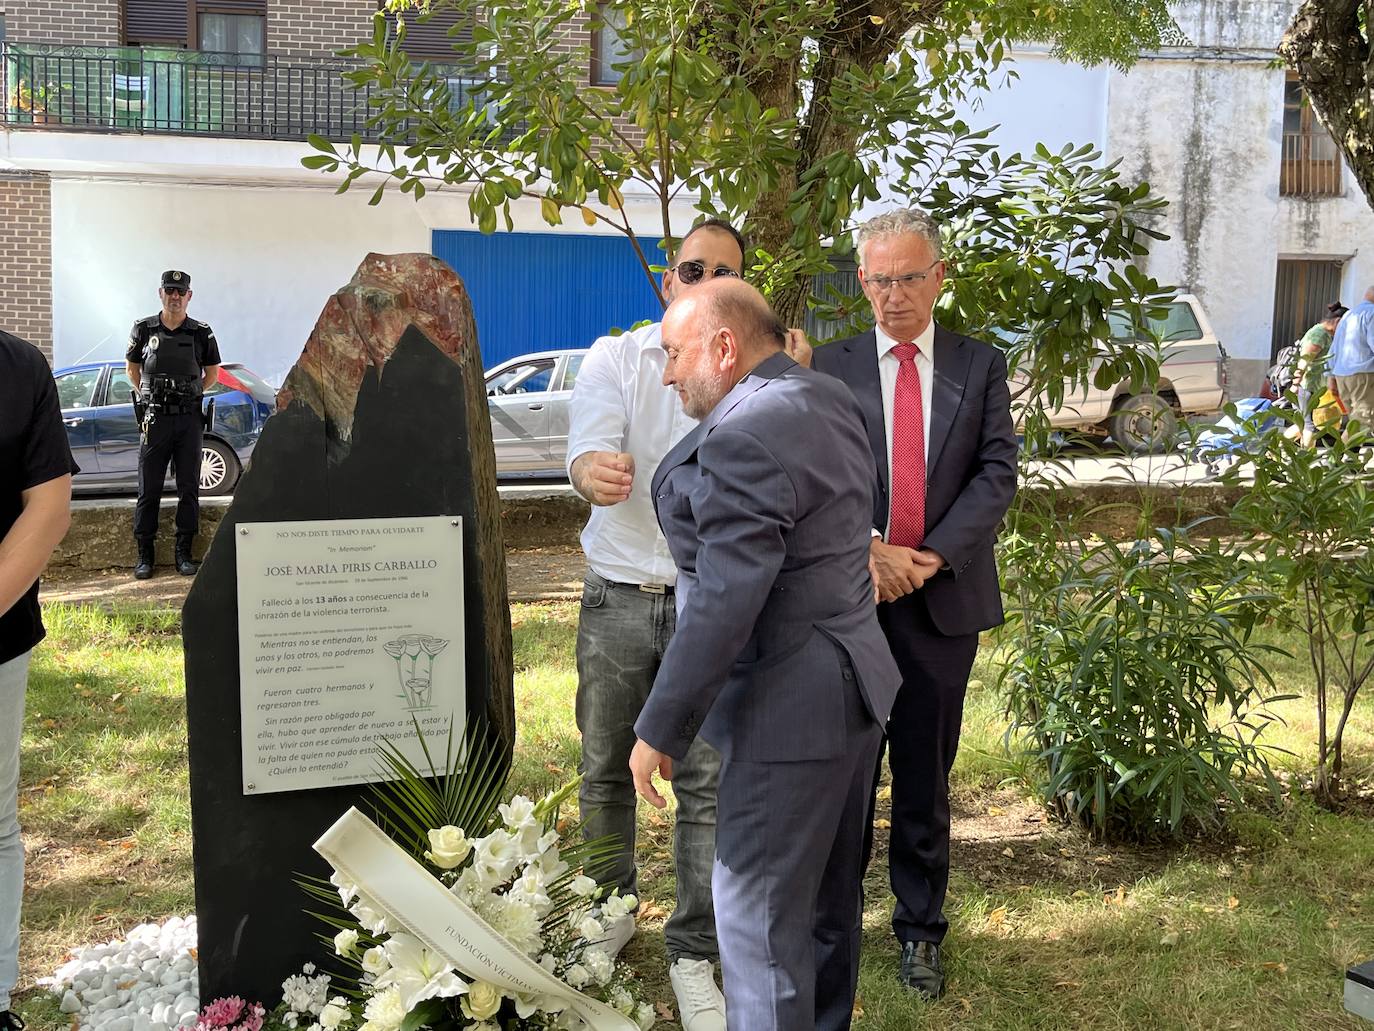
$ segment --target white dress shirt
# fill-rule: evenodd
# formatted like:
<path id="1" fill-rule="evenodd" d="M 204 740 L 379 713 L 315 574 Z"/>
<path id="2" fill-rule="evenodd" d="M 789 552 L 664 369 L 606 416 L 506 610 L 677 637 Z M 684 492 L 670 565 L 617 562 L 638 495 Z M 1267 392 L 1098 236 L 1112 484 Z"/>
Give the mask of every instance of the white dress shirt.
<path id="1" fill-rule="evenodd" d="M 892 448 L 894 396 L 900 361 L 891 352 L 891 348 L 902 342 L 892 338 L 880 327 L 875 327 L 876 351 L 883 406 L 888 469 L 889 499 L 892 480 Z M 928 459 L 929 449 L 934 373 L 933 355 L 934 347 L 934 323 L 932 319 L 922 333 L 913 342 L 918 350 L 914 360 L 920 381 L 923 421 L 923 438 L 925 453 Z M 891 522 L 889 509 L 888 527 Z"/>
<path id="2" fill-rule="evenodd" d="M 660 324 L 656 323 L 619 335 L 598 338 L 584 360 L 574 384 L 570 408 L 570 426 L 567 461 L 570 476 L 573 462 L 588 451 L 628 452 L 635 462 L 630 498 L 613 506 L 594 506 L 580 539 L 591 570 L 610 581 L 635 584 L 675 584 L 677 571 L 654 512 L 651 485 L 654 474 L 669 450 L 697 424 L 684 412 L 676 390 L 661 383 L 667 357 L 661 347 Z"/>

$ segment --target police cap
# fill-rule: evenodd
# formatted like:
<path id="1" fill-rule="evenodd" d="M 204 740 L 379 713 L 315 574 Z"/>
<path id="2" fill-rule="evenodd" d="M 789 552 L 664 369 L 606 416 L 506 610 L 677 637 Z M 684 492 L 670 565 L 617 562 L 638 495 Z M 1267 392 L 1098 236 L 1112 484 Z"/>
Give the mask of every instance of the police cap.
<path id="1" fill-rule="evenodd" d="M 189 274 L 176 270 L 167 270 L 162 273 L 161 282 L 161 288 L 171 288 L 189 290 L 191 286 Z"/>

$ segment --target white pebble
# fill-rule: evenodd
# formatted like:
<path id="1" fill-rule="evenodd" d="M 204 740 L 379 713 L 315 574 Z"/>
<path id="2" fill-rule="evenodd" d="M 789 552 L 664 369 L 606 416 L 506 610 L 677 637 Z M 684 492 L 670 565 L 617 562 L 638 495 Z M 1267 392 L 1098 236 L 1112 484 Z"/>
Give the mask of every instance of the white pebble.
<path id="1" fill-rule="evenodd" d="M 61 1000 L 60 1009 L 74 1016 L 74 1023 L 89 1031 L 167 1031 L 194 1026 L 199 1011 L 198 972 L 190 952 L 196 945 L 196 920 L 192 917 L 172 917 L 162 924 L 140 924 L 129 931 L 124 940 L 93 944 L 74 950 L 71 959 L 61 965 L 52 976 L 39 981 Z"/>

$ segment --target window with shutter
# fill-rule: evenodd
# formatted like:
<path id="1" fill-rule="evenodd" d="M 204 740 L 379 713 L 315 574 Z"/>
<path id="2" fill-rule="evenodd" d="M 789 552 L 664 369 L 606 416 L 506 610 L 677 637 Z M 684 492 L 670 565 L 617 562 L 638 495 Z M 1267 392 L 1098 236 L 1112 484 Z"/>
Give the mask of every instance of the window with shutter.
<path id="1" fill-rule="evenodd" d="M 418 63 L 425 60 L 455 62 L 457 58 L 452 48 L 456 39 L 471 40 L 473 29 L 472 16 L 447 8 L 442 8 L 423 18 L 412 12 L 405 19 L 406 35 L 404 47 L 406 54 Z M 396 29 L 395 14 L 387 13 L 389 35 L 394 36 Z M 450 33 L 456 26 L 460 26 L 456 32 Z"/>
<path id="2" fill-rule="evenodd" d="M 188 45 L 188 29 L 189 13 L 188 0 L 124 0 L 124 36 L 127 43 L 136 45 L 165 44 L 184 46 Z"/>

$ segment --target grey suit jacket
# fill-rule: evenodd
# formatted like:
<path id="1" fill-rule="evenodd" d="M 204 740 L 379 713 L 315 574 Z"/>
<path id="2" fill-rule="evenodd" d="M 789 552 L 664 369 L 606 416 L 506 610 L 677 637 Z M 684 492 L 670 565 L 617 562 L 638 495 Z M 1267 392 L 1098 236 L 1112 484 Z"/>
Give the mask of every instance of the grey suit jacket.
<path id="1" fill-rule="evenodd" d="M 725 755 L 748 762 L 835 758 L 847 749 L 843 691 L 855 689 L 842 664 L 840 649 L 847 655 L 867 709 L 884 726 L 901 679 L 877 620 L 867 562 L 877 483 L 859 409 L 851 393 L 836 381 L 801 367 L 781 352 L 765 360 L 665 457 L 652 480 L 657 517 L 680 573 L 678 625 L 635 729 L 638 736 L 662 752 L 680 759 L 698 733 Z"/>
<path id="2" fill-rule="evenodd" d="M 935 332 L 930 437 L 927 446 L 926 546 L 942 554 L 950 567 L 929 580 L 915 595 L 925 606 L 935 627 L 947 637 L 974 633 L 1001 624 L 1003 613 L 994 549 L 997 532 L 1016 492 L 1017 446 L 1010 414 L 1006 360 L 999 348 L 947 331 L 937 325 Z M 889 513 L 888 450 L 874 331 L 816 348 L 811 367 L 842 380 L 851 388 L 864 414 L 870 446 L 878 467 L 880 487 L 872 525 L 885 535 Z"/>

